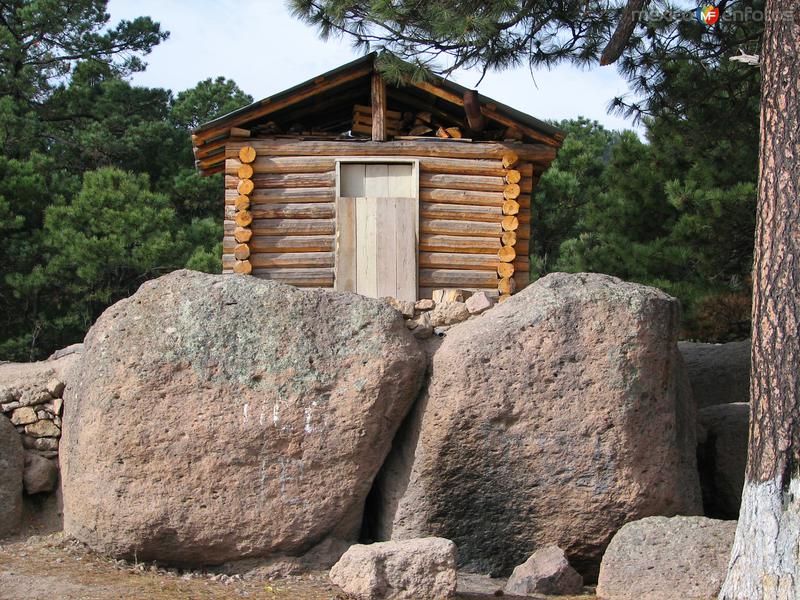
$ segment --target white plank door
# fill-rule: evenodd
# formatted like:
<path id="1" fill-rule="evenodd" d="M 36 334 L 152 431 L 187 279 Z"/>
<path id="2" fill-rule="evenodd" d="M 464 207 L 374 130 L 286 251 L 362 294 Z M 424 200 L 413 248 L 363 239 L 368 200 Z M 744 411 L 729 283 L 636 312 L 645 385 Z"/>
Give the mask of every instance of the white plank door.
<path id="1" fill-rule="evenodd" d="M 399 299 L 413 301 L 417 299 L 418 196 L 413 164 L 359 163 L 340 163 L 339 193 L 337 200 L 336 289 L 355 292 L 372 297 L 392 296 Z"/>

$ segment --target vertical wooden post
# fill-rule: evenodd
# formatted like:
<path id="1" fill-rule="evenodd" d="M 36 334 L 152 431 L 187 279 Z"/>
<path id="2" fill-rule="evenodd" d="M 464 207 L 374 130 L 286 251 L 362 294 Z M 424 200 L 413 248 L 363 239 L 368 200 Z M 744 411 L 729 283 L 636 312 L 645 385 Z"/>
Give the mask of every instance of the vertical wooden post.
<path id="1" fill-rule="evenodd" d="M 468 123 L 469 129 L 473 132 L 483 132 L 485 125 L 485 120 L 481 111 L 479 98 L 476 90 L 465 90 L 463 96 L 464 108 Z"/>
<path id="2" fill-rule="evenodd" d="M 371 83 L 372 130 L 372 141 L 387 141 L 386 124 L 386 87 L 383 78 L 377 73 L 373 73 Z"/>

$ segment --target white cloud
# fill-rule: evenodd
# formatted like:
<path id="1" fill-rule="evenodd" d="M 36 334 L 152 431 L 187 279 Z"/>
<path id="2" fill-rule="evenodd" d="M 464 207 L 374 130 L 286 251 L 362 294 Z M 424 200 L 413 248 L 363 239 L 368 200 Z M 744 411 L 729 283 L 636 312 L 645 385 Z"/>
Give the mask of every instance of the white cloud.
<path id="1" fill-rule="evenodd" d="M 234 80 L 243 89 L 258 99 L 290 87 L 358 57 L 347 40 L 320 41 L 315 30 L 292 17 L 281 0 L 110 0 L 109 6 L 112 22 L 142 16 L 150 16 L 172 34 L 147 57 L 148 70 L 133 76 L 134 84 L 167 88 L 177 91 L 192 87 L 200 80 L 221 75 Z M 612 67 L 598 68 L 586 71 L 563 65 L 551 71 L 536 71 L 534 79 L 527 68 L 488 74 L 479 88 L 482 93 L 541 119 L 561 119 L 582 116 L 597 120 L 611 128 L 634 128 L 630 122 L 606 113 L 606 106 L 613 97 L 627 92 L 627 86 Z M 472 86 L 480 78 L 476 72 L 458 73 L 454 79 L 463 85 Z"/>

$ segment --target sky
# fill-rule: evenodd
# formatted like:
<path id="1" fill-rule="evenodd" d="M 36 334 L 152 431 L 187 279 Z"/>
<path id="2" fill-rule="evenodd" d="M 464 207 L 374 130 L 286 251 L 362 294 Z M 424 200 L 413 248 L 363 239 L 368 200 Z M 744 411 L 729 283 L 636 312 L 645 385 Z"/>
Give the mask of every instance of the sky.
<path id="1" fill-rule="evenodd" d="M 347 40 L 320 40 L 315 29 L 292 17 L 282 0 L 110 0 L 108 7 L 112 25 L 121 19 L 149 16 L 171 33 L 169 39 L 158 46 L 144 60 L 149 64 L 145 72 L 134 74 L 132 81 L 139 85 L 166 88 L 176 92 L 193 87 L 198 81 L 220 75 L 233 80 L 255 99 L 263 98 L 302 82 L 360 56 Z M 630 121 L 607 113 L 606 107 L 613 96 L 627 93 L 627 85 L 613 67 L 597 67 L 587 71 L 564 64 L 552 70 L 539 70 L 532 74 L 527 67 L 488 74 L 478 88 L 481 93 L 541 119 L 562 119 L 582 116 L 596 120 L 613 129 L 637 129 Z M 458 72 L 452 79 L 465 86 L 473 87 L 480 77 L 479 72 Z"/>

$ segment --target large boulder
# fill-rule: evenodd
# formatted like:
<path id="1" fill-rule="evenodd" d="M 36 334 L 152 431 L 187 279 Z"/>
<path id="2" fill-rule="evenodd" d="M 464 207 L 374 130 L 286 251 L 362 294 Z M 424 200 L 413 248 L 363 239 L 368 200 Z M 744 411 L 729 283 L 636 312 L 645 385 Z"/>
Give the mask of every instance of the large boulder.
<path id="1" fill-rule="evenodd" d="M 750 340 L 741 341 L 719 344 L 688 342 L 680 342 L 679 347 L 685 363 L 695 402 L 699 408 L 719 404 L 749 402 L 750 354 Z"/>
<path id="2" fill-rule="evenodd" d="M 330 571 L 330 580 L 350 597 L 359 600 L 441 600 L 455 595 L 457 584 L 456 558 L 457 553 L 455 544 L 449 540 L 438 538 L 425 538 L 393 542 L 388 542 L 351 546 Z"/>
<path id="3" fill-rule="evenodd" d="M 701 505 L 695 455 L 695 415 L 676 342 L 679 325 L 679 303 L 661 291 L 599 274 L 553 274 L 541 279 L 479 318 L 452 328 L 434 356 L 427 393 L 420 399 L 395 443 L 373 497 L 377 515 L 374 535 L 379 539 L 401 539 L 431 535 L 449 538 L 457 544 L 463 569 L 503 575 L 528 558 L 531 549 L 555 544 L 566 551 L 571 563 L 588 579 L 595 577 L 602 553 L 616 531 L 626 522 L 650 515 L 699 514 Z"/>
<path id="4" fill-rule="evenodd" d="M 100 552 L 116 556 L 188 564 L 210 564 L 250 557 L 297 555 L 331 539 L 353 540 L 360 529 L 364 501 L 396 430 L 415 398 L 426 367 L 425 355 L 403 323 L 402 316 L 384 302 L 348 293 L 300 289 L 251 277 L 225 276 L 179 271 L 142 285 L 134 295 L 108 308 L 87 334 L 74 385 L 68 388 L 61 454 L 65 531 Z"/>
<path id="5" fill-rule="evenodd" d="M 716 597 L 724 580 L 736 528 L 736 521 L 722 521 L 699 517 L 650 517 L 624 526 L 613 539 L 603 558 L 597 590 L 600 600 L 707 600 Z"/>
<path id="6" fill-rule="evenodd" d="M 703 495 L 704 515 L 721 519 L 734 519 L 738 518 L 744 484 L 748 450 L 749 428 L 749 403 L 733 403 L 705 407 L 698 412 L 698 464 Z"/>
<path id="7" fill-rule="evenodd" d="M 0 414 L 0 539 L 18 532 L 21 526 L 23 503 L 23 484 L 24 452 L 21 437 L 7 417 Z"/>

